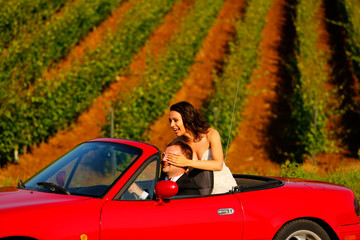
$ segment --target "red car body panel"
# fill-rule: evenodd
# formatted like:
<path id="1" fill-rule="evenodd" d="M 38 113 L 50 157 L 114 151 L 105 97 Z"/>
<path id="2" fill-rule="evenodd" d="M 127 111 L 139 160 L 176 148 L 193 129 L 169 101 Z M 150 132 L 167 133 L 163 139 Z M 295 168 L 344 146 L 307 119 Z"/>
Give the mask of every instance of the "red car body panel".
<path id="1" fill-rule="evenodd" d="M 282 184 L 275 187 L 225 194 L 200 197 L 176 198 L 162 201 L 156 200 L 121 200 L 118 196 L 128 186 L 133 182 L 149 159 L 159 160 L 159 150 L 151 145 L 134 141 L 115 139 L 97 139 L 91 142 L 117 143 L 126 146 L 131 146 L 141 149 L 141 153 L 101 197 L 79 196 L 15 188 L 0 188 L 0 238 L 16 236 L 23 236 L 35 239 L 78 239 L 82 236 L 92 239 L 99 239 L 104 240 L 121 238 L 126 239 L 157 239 L 170 235 L 172 240 L 181 239 L 208 239 L 206 238 L 257 240 L 273 239 L 276 233 L 288 222 L 298 219 L 311 219 L 323 225 L 337 238 L 341 240 L 360 240 L 360 218 L 355 214 L 354 205 L 354 194 L 350 189 L 332 184 L 298 179 L 276 178 L 283 180 Z"/>
<path id="2" fill-rule="evenodd" d="M 6 193 L 1 191 L 0 196 L 0 210 L 1 214 L 0 223 L 1 228 L 0 237 L 15 236 L 25 236 L 37 239 L 78 239 L 82 233 L 86 233 L 92 239 L 98 239 L 99 235 L 98 231 L 99 227 L 101 208 L 104 200 L 95 199 L 86 197 L 67 196 L 51 193 L 45 193 L 27 190 L 19 190 Z"/>
<path id="3" fill-rule="evenodd" d="M 344 188 L 333 185 L 328 185 L 316 183 L 312 185 L 302 182 L 288 182 L 282 187 L 266 190 L 236 194 L 243 205 L 245 219 L 245 230 L 250 229 L 250 231 L 245 231 L 244 239 L 262 239 L 263 235 L 267 239 L 271 239 L 275 234 L 285 223 L 295 219 L 299 219 L 303 218 L 310 219 L 317 219 L 325 222 L 336 231 L 337 227 L 344 225 L 359 224 L 359 219 L 354 213 L 354 209 L 351 204 L 353 200 L 353 195 Z M 345 206 L 338 207 L 333 203 L 346 201 L 350 203 Z M 261 222 L 261 232 L 252 230 L 257 228 Z M 344 194 L 333 194 L 340 192 Z"/>
<path id="4" fill-rule="evenodd" d="M 241 210 L 241 206 L 237 198 L 231 195 L 225 195 L 221 196 L 172 200 L 168 203 L 160 204 L 154 201 L 131 202 L 115 201 L 108 202 L 104 207 L 102 212 L 101 239 L 111 239 L 115 236 L 121 236 L 125 239 L 158 239 L 164 236 L 170 236 L 173 240 L 186 238 L 193 239 L 197 239 L 202 237 L 211 239 L 220 237 L 225 238 L 229 237 L 240 236 L 243 230 L 243 214 Z M 218 210 L 230 207 L 237 210 L 231 215 L 219 215 Z M 126 221 L 120 220 L 125 218 Z"/>

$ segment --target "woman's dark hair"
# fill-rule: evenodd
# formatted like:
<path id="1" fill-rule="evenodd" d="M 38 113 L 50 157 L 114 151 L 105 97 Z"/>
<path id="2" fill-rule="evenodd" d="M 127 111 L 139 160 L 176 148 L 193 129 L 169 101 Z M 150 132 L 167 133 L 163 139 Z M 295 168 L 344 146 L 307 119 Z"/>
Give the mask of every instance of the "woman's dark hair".
<path id="1" fill-rule="evenodd" d="M 189 130 L 194 134 L 194 138 L 196 142 L 197 141 L 201 139 L 202 135 L 207 133 L 210 127 L 208 123 L 206 121 L 193 106 L 189 103 L 185 101 L 183 101 L 172 105 L 170 108 L 170 111 L 174 111 L 178 112 L 181 116 L 184 124 L 184 127 Z"/>

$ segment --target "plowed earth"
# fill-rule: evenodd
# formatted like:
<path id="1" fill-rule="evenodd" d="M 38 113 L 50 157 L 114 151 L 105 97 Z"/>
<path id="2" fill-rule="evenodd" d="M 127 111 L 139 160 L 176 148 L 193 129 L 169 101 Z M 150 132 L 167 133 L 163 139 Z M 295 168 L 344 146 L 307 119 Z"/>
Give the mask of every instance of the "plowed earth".
<path id="1" fill-rule="evenodd" d="M 281 129 L 281 117 L 288 115 L 286 107 L 282 105 L 280 93 L 289 87 L 289 76 L 285 75 L 282 60 L 285 52 L 293 48 L 294 29 L 289 22 L 289 7 L 285 0 L 273 0 L 272 6 L 267 16 L 267 24 L 262 33 L 264 37 L 259 54 L 259 63 L 261 67 L 258 73 L 253 76 L 248 87 L 250 91 L 249 100 L 244 112 L 244 120 L 239 126 L 239 133 L 231 144 L 227 152 L 226 163 L 234 173 L 277 174 L 279 170 L 279 164 L 274 158 L 273 153 L 276 146 L 273 141 Z M 8 185 L 15 184 L 18 179 L 26 179 L 45 166 L 62 155 L 81 142 L 96 138 L 101 137 L 101 127 L 105 125 L 108 111 L 108 103 L 121 92 L 135 86 L 144 71 L 146 58 L 150 52 L 153 57 L 157 57 L 156 53 L 164 52 L 166 45 L 181 22 L 182 16 L 186 15 L 194 0 L 184 0 L 174 6 L 171 12 L 166 15 L 163 22 L 152 35 L 143 48 L 133 59 L 130 68 L 130 74 L 126 76 L 119 76 L 115 82 L 100 96 L 96 99 L 88 111 L 81 115 L 71 129 L 61 131 L 47 142 L 31 148 L 31 152 L 21 155 L 17 164 L 10 164 L 5 168 L 0 170 L 0 185 Z M 213 70 L 221 70 L 228 48 L 228 44 L 234 36 L 233 24 L 235 20 L 242 17 L 245 11 L 245 0 L 226 0 L 216 22 L 203 42 L 203 47 L 198 54 L 188 76 L 183 82 L 183 87 L 175 96 L 172 103 L 184 100 L 191 102 L 198 110 L 213 90 Z M 113 14 L 93 31 L 73 49 L 70 55 L 55 68 L 44 74 L 57 74 L 61 69 L 69 66 L 74 58 L 80 59 L 85 49 L 94 47 L 101 43 L 101 37 L 105 31 L 115 30 L 116 22 L 129 7 L 127 2 L 113 12 Z M 165 112 L 150 128 L 150 143 L 157 146 L 162 151 L 174 135 L 168 124 L 168 112 Z M 355 158 L 346 158 L 344 154 L 325 154 L 317 157 L 319 173 L 336 169 L 342 164 L 349 166 L 359 166 L 359 161 Z M 330 50 L 328 37 L 324 23 L 319 30 L 323 32 L 320 43 Z M 309 163 L 303 167 L 312 167 Z"/>

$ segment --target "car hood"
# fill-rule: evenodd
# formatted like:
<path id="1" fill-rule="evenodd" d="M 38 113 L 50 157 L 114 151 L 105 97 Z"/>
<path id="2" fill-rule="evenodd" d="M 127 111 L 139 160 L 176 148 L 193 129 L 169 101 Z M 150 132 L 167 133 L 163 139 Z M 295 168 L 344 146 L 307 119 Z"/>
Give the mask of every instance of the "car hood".
<path id="1" fill-rule="evenodd" d="M 89 198 L 87 197 L 71 196 L 62 194 L 42 192 L 23 189 L 13 188 L 5 187 L 7 188 L 0 188 L 0 210 L 7 210 L 15 208 L 29 207 L 33 207 L 37 205 L 42 205 L 62 203 L 67 202 L 85 200 Z"/>

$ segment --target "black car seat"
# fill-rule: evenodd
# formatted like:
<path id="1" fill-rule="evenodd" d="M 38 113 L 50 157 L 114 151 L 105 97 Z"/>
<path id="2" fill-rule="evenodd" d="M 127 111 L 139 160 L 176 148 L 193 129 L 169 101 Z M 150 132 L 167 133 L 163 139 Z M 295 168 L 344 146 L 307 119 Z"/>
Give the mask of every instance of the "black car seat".
<path id="1" fill-rule="evenodd" d="M 214 182 L 213 171 L 203 170 L 191 168 L 189 172 L 189 176 L 198 187 L 199 187 L 200 193 L 202 196 L 206 195 L 210 195 L 212 191 L 214 184 Z"/>

